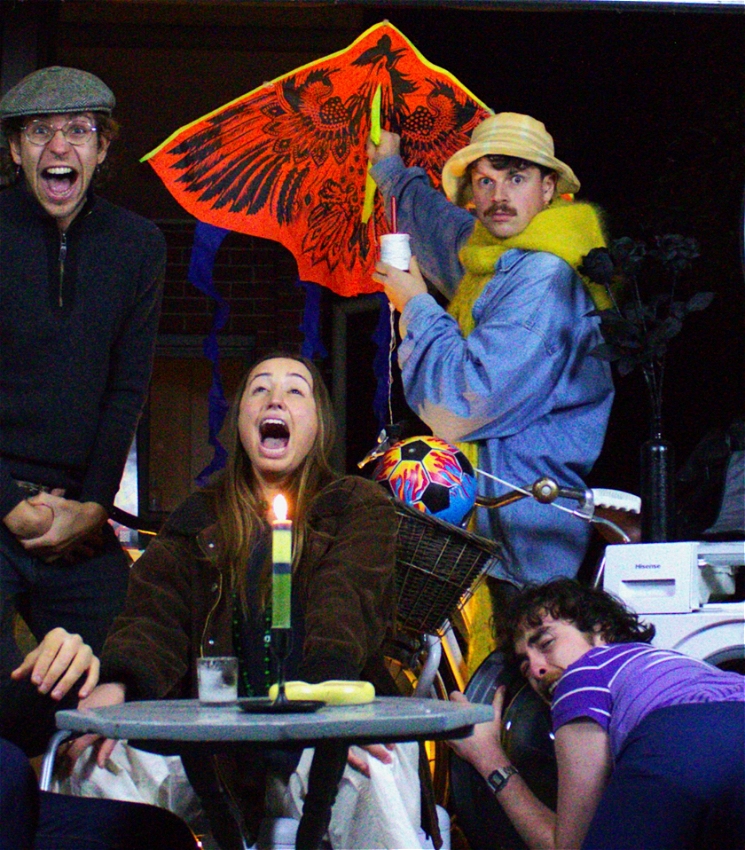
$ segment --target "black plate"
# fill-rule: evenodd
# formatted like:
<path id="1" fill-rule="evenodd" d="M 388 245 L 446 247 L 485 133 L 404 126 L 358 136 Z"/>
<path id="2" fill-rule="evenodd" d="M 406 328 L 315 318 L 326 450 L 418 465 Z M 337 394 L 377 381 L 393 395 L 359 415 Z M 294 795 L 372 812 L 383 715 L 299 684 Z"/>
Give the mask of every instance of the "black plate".
<path id="1" fill-rule="evenodd" d="M 289 713 L 307 713 L 314 712 L 327 704 L 323 701 L 317 700 L 288 700 L 285 702 L 277 704 L 272 699 L 268 698 L 247 698 L 238 700 L 239 709 L 247 713 L 263 713 L 272 714 L 276 713 L 280 714 Z"/>

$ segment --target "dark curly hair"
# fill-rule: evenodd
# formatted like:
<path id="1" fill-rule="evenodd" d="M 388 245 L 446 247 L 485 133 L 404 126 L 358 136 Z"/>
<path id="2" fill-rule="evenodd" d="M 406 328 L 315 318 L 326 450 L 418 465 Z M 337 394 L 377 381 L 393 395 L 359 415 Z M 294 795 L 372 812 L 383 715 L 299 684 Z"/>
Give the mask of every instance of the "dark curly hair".
<path id="1" fill-rule="evenodd" d="M 638 615 L 627 607 L 617 598 L 603 590 L 584 585 L 573 579 L 559 578 L 544 584 L 528 585 L 513 597 L 506 609 L 499 636 L 499 644 L 508 657 L 514 656 L 514 643 L 526 627 L 534 628 L 539 626 L 546 615 L 573 623 L 580 631 L 590 633 L 599 629 L 604 640 L 609 643 L 643 642 L 648 644 L 654 638 L 655 626 L 641 622 Z"/>

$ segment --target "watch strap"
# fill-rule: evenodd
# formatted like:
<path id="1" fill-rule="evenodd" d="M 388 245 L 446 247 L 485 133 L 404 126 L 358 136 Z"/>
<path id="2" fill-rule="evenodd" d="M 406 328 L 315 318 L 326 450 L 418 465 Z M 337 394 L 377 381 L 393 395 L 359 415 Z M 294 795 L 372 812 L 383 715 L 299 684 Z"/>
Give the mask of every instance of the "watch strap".
<path id="1" fill-rule="evenodd" d="M 519 773 L 518 769 L 513 765 L 509 765 L 503 768 L 498 768 L 491 772 L 487 778 L 488 783 L 495 795 L 502 791 L 511 776 Z"/>

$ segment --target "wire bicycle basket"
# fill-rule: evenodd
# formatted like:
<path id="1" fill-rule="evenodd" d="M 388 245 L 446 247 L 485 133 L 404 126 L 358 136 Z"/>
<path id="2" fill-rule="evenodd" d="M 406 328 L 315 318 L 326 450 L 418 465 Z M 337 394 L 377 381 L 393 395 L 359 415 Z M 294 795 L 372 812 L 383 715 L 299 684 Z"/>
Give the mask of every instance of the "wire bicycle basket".
<path id="1" fill-rule="evenodd" d="M 399 625 L 421 632 L 439 634 L 450 615 L 467 601 L 490 563 L 504 559 L 504 548 L 500 542 L 484 538 L 424 513 L 394 498 L 392 498 L 397 517 L 396 567 L 395 574 L 397 597 L 397 618 Z"/>

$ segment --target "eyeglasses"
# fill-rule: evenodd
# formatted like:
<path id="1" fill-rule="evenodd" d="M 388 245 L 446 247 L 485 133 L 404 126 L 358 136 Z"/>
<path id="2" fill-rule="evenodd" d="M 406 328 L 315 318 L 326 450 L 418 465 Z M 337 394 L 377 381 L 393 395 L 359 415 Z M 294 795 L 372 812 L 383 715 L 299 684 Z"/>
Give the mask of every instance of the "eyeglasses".
<path id="1" fill-rule="evenodd" d="M 42 120 L 34 120 L 25 125 L 22 129 L 23 134 L 30 143 L 37 146 L 44 146 L 52 140 L 58 131 L 61 131 L 67 142 L 73 145 L 80 146 L 86 144 L 93 135 L 97 132 L 97 128 L 86 118 L 74 118 L 59 126 L 54 125 Z"/>

